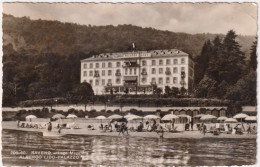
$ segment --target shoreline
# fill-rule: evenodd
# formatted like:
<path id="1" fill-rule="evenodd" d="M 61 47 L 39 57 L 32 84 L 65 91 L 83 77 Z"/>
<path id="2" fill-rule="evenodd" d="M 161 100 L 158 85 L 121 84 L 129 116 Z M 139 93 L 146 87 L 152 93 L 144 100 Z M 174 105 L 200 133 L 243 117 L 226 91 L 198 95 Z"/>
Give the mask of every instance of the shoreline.
<path id="1" fill-rule="evenodd" d="M 155 132 L 136 132 L 128 131 L 128 135 L 123 135 L 118 132 L 112 131 L 114 132 L 104 132 L 100 130 L 91 130 L 83 128 L 81 129 L 62 129 L 60 135 L 61 136 L 68 135 L 72 135 L 93 136 L 104 136 L 125 137 L 133 137 L 156 138 L 160 138 L 160 136 Z M 219 135 L 214 135 L 211 133 L 206 133 L 205 136 L 201 133 L 199 131 L 193 130 L 195 131 L 182 131 L 175 133 L 168 132 L 164 132 L 163 138 L 169 139 L 178 138 L 202 139 L 205 138 L 225 138 L 234 139 L 238 138 L 243 139 L 255 139 L 257 138 L 257 134 L 247 134 L 246 131 L 243 135 L 222 133 Z M 17 128 L 16 124 L 11 124 L 14 126 L 9 126 L 4 123 L 6 122 L 2 122 L 2 130 L 15 130 L 19 131 L 36 132 L 40 133 L 43 135 L 43 132 L 47 132 L 47 129 L 43 129 L 25 128 Z M 58 129 L 53 128 L 52 132 L 50 133 L 58 134 Z M 50 137 L 59 137 L 57 136 L 48 136 Z"/>

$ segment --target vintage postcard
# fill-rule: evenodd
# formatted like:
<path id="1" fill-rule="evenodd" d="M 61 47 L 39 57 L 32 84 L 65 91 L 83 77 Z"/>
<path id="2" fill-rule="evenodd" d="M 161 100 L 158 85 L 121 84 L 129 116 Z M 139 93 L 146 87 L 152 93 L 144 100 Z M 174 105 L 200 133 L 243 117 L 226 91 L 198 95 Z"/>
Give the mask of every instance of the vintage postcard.
<path id="1" fill-rule="evenodd" d="M 90 3 L 2 2 L 2 108 L 2 166 L 170 166 L 229 166 L 256 165 L 257 161 L 257 83 L 257 33 L 258 7 L 256 2 L 228 3 L 176 3 L 172 2 L 162 3 Z"/>

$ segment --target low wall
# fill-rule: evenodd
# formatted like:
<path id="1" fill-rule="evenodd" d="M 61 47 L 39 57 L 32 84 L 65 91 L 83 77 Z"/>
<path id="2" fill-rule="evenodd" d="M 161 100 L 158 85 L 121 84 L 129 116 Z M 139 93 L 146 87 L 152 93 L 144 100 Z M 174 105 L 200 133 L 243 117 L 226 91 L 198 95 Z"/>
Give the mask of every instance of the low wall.
<path id="1" fill-rule="evenodd" d="M 122 112 L 125 112 L 131 109 L 141 110 L 144 112 L 155 112 L 156 110 L 160 110 L 166 112 L 170 110 L 170 109 L 175 110 L 182 110 L 180 109 L 189 110 L 200 110 L 200 108 L 203 108 L 211 110 L 215 109 L 219 109 L 223 108 L 226 109 L 228 108 L 224 106 L 222 107 L 183 107 L 148 107 L 130 106 L 125 106 L 123 107 L 122 108 Z M 115 110 L 118 109 L 121 111 L 121 107 L 117 106 L 106 106 L 108 107 L 102 106 L 88 106 L 87 105 L 86 110 L 90 111 L 90 110 L 94 109 L 97 111 L 106 110 L 104 109 L 113 111 Z M 58 110 L 67 111 L 72 108 L 79 110 L 85 110 L 85 107 L 83 106 L 69 105 L 71 106 L 58 106 L 52 107 L 52 110 L 53 109 Z M 28 110 L 37 109 L 41 109 L 44 107 L 20 107 L 12 108 L 8 107 L 4 107 L 3 106 L 2 111 L 11 111 Z M 46 107 L 50 109 L 51 107 Z"/>

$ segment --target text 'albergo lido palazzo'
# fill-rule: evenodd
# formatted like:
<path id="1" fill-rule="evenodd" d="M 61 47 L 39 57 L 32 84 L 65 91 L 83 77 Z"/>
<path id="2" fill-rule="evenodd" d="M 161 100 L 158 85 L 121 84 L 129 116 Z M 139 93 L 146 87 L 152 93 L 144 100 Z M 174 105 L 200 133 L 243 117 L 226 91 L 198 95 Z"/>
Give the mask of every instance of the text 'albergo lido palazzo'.
<path id="1" fill-rule="evenodd" d="M 193 88 L 194 72 L 194 63 L 192 59 L 188 54 L 176 49 L 171 49 L 167 50 L 136 51 L 129 52 L 113 53 L 107 53 L 96 55 L 81 61 L 81 82 L 87 82 L 92 85 L 94 93 L 98 95 L 111 93 L 118 94 L 123 94 L 126 92 L 130 94 L 152 94 L 154 86 L 155 85 L 164 91 L 165 86 L 181 88 L 182 87 L 189 91 L 190 93 Z"/>

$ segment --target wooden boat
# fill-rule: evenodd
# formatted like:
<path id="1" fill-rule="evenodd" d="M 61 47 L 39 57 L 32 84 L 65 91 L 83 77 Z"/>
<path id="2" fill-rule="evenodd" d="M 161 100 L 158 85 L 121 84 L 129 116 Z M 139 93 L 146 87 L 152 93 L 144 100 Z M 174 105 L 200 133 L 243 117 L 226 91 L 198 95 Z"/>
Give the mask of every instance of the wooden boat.
<path id="1" fill-rule="evenodd" d="M 65 135 L 65 134 L 58 133 L 57 131 L 43 131 L 43 136 L 48 137 L 59 137 Z"/>

